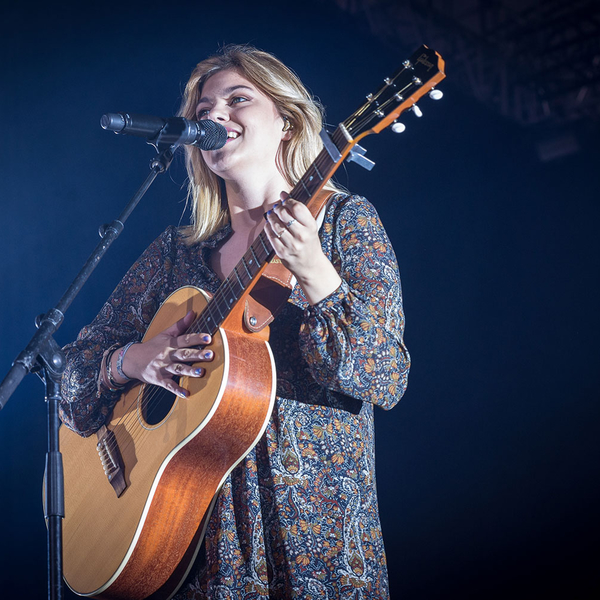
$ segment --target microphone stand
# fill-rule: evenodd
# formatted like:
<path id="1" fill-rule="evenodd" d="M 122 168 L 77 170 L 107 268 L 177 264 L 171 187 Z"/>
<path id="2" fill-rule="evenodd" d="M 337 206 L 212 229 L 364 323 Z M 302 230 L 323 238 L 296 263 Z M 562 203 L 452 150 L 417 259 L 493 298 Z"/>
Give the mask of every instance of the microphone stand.
<path id="1" fill-rule="evenodd" d="M 0 386 L 0 411 L 27 374 L 33 372 L 37 373 L 45 384 L 48 428 L 48 451 L 46 457 L 44 511 L 48 532 L 48 599 L 53 600 L 63 600 L 62 557 L 62 520 L 64 516 L 64 485 L 62 456 L 59 449 L 59 420 L 60 380 L 65 367 L 65 355 L 52 336 L 63 322 L 65 313 L 108 249 L 124 229 L 124 224 L 141 199 L 159 174 L 166 172 L 171 163 L 178 144 L 159 144 L 154 141 L 149 141 L 159 153 L 150 163 L 150 173 L 117 219 L 99 228 L 100 241 L 56 306 L 36 318 L 37 331 L 23 351 L 19 354 Z"/>

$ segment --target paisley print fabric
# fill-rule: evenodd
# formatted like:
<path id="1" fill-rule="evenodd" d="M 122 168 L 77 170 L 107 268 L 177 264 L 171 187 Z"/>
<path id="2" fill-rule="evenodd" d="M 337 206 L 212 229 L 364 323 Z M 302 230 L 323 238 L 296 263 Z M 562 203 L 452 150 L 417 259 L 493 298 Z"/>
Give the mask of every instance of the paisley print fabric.
<path id="1" fill-rule="evenodd" d="M 384 599 L 389 597 L 386 562 L 377 504 L 374 456 L 373 406 L 391 409 L 405 392 L 410 361 L 403 339 L 404 320 L 399 276 L 395 254 L 373 206 L 362 197 L 339 194 L 329 204 L 321 231 L 322 247 L 342 277 L 343 285 L 316 305 L 310 307 L 299 285 L 294 288 L 288 302 L 271 327 L 270 341 L 277 367 L 277 399 L 264 436 L 226 480 L 209 521 L 205 543 L 189 579 L 175 598 L 240 600 L 271 599 Z M 84 436 L 92 434 L 109 415 L 117 396 L 96 388 L 102 353 L 112 345 L 141 339 L 156 310 L 171 292 L 189 283 L 214 293 L 220 282 L 208 265 L 208 253 L 230 232 L 228 225 L 209 240 L 190 248 L 183 243 L 175 228 L 169 228 L 151 245 L 128 272 L 92 324 L 82 330 L 76 342 L 66 347 L 68 367 L 63 376 L 61 416 L 67 425 Z"/>

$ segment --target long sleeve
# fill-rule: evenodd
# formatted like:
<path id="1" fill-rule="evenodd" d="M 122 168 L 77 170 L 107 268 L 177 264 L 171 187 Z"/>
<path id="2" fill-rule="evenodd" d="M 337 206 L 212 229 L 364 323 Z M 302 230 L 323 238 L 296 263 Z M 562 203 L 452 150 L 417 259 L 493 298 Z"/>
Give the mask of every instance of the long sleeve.
<path id="1" fill-rule="evenodd" d="M 119 397 L 119 393 L 112 393 L 104 389 L 99 390 L 97 383 L 103 354 L 113 344 L 123 345 L 130 341 L 141 340 L 151 320 L 163 299 L 169 274 L 170 257 L 174 229 L 169 229 L 151 245 L 128 271 L 92 323 L 81 330 L 76 341 L 65 347 L 67 366 L 62 378 L 61 392 L 62 398 L 60 409 L 61 418 L 67 426 L 84 436 L 89 436 L 102 425 Z"/>
<path id="2" fill-rule="evenodd" d="M 410 358 L 403 341 L 404 319 L 400 279 L 395 253 L 375 209 L 365 198 L 350 195 L 334 207 L 323 224 L 322 237 L 324 249 L 344 281 L 336 291 L 314 306 L 306 306 L 300 332 L 300 344 L 302 352 L 316 381 L 326 388 L 390 409 L 397 403 L 406 389 Z"/>

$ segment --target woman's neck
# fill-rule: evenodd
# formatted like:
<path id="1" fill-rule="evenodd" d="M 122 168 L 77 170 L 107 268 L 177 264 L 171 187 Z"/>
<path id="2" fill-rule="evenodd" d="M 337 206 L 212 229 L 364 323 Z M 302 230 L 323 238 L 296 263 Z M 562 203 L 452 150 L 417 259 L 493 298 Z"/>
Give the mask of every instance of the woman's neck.
<path id="1" fill-rule="evenodd" d="M 270 180 L 263 177 L 260 182 L 253 183 L 248 181 L 232 180 L 225 180 L 230 217 L 233 234 L 229 237 L 211 253 L 210 261 L 213 269 L 221 279 L 225 278 L 231 271 L 250 245 L 256 238 L 263 228 L 265 223 L 263 215 L 279 199 L 281 191 L 289 191 L 290 187 L 278 173 Z"/>
<path id="2" fill-rule="evenodd" d="M 264 223 L 263 214 L 278 201 L 282 191 L 290 191 L 291 187 L 278 172 L 270 178 L 261 177 L 257 178 L 249 177 L 242 181 L 238 180 L 229 180 L 225 182 L 232 229 L 236 233 L 240 233 L 254 231 Z"/>

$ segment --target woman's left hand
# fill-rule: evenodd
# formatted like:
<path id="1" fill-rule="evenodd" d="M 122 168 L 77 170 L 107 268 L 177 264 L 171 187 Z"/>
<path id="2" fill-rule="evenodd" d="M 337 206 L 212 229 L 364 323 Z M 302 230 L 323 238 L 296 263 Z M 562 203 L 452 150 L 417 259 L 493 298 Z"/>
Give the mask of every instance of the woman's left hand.
<path id="1" fill-rule="evenodd" d="M 265 214 L 266 224 L 265 231 L 277 255 L 285 266 L 294 274 L 303 290 L 310 304 L 315 304 L 336 290 L 341 283 L 340 276 L 323 252 L 318 234 L 318 226 L 313 216 L 305 205 L 293 199 L 287 193 L 281 192 L 281 201 L 277 203 Z"/>

